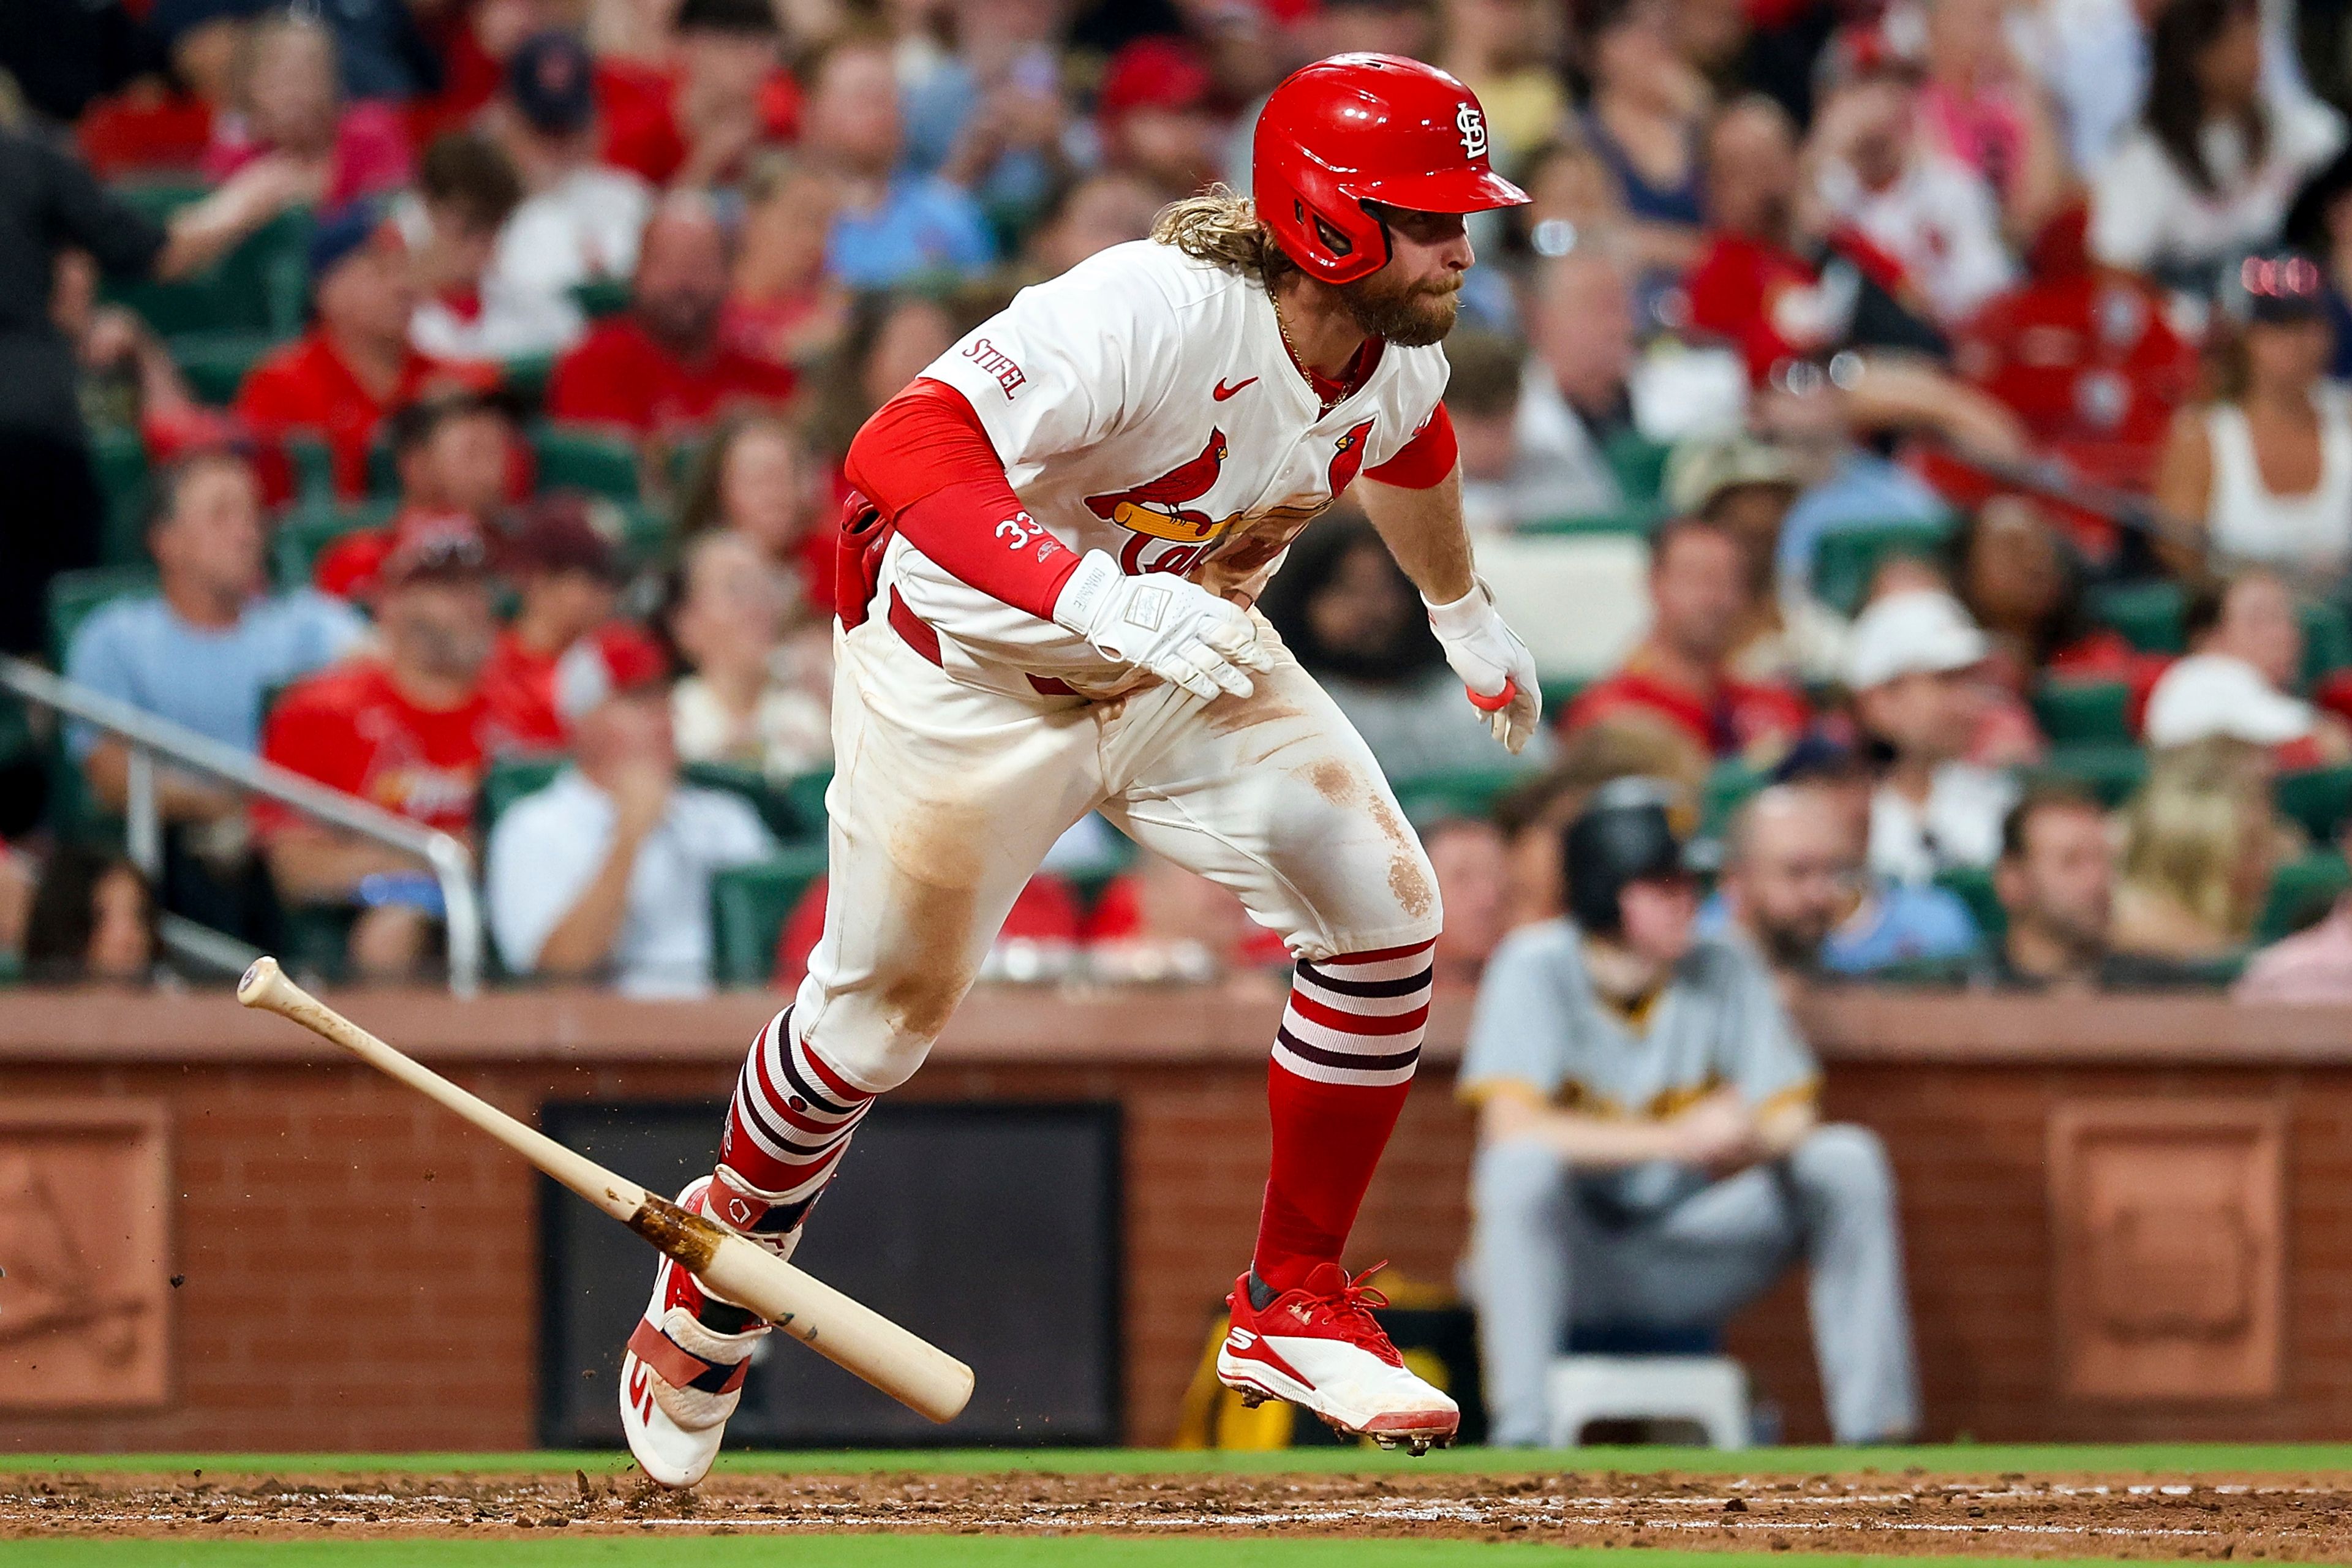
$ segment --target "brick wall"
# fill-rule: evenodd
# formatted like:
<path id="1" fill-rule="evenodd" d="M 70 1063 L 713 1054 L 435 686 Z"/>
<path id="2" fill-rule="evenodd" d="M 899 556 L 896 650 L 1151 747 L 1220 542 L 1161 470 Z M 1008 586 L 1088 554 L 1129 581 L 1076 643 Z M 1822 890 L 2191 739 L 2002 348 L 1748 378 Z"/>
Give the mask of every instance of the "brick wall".
<path id="1" fill-rule="evenodd" d="M 2352 1059 L 2236 1064 L 2221 1049 L 2189 1059 L 2053 1065 L 2018 1038 L 1973 1060 L 1914 1027 L 1909 1056 L 1862 1037 L 1825 1027 L 1832 1114 L 1875 1127 L 1888 1142 L 1899 1176 L 1931 1431 L 1982 1438 L 2334 1437 L 2352 1424 Z M 374 1074 L 231 1028 L 174 1046 L 167 1015 L 132 1016 L 98 1001 L 49 1003 L 47 1026 L 15 1012 L 0 1026 L 0 1100 L 123 1094 L 163 1102 L 171 1126 L 175 1290 L 172 1401 L 155 1412 L 0 1415 L 0 1447 L 14 1449 L 511 1448 L 534 1440 L 537 1300 L 533 1173 L 486 1138 Z M 2284 1394 L 2273 1402 L 2166 1407 L 2068 1403 L 2053 1397 L 2050 1241 L 2043 1173 L 2047 1117 L 2062 1100 L 2133 1096 L 2273 1098 L 2291 1107 L 2287 1184 L 2291 1231 Z M 1127 1062 L 1108 1060 L 1104 1016 L 1023 1005 L 943 1054 L 908 1092 L 921 1099 L 1118 1099 L 1126 1116 L 1129 1436 L 1163 1442 L 1199 1350 L 1209 1310 L 1247 1256 L 1265 1163 L 1258 998 L 1188 1025 L 1129 1023 L 1118 1038 L 1159 1029 Z M 399 1039 L 443 1038 L 450 1076 L 518 1115 L 550 1099 L 718 1099 L 730 1085 L 745 1009 L 719 1015 L 630 1013 L 574 1027 L 534 1017 L 502 1046 L 495 1014 L 446 1026 L 422 1003 Z M 1469 1123 L 1447 1098 L 1459 1007 L 1440 1010 L 1441 1035 L 1365 1210 L 1354 1255 L 1427 1283 L 1449 1281 L 1462 1231 Z M 1798 1440 L 1823 1436 L 1799 1287 L 1791 1281 L 1740 1321 L 1732 1338 Z M 2042 1057 L 2061 1052 L 2070 1020 L 2046 1014 Z M 1181 1049 L 1177 1037 L 1194 1027 L 1217 1037 Z"/>

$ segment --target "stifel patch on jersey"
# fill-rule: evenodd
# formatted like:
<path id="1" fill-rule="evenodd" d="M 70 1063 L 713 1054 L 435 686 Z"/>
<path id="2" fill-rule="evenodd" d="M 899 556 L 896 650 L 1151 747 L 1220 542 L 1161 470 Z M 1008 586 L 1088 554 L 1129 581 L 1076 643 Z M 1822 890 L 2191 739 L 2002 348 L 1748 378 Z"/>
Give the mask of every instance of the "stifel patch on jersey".
<path id="1" fill-rule="evenodd" d="M 963 357 L 971 360 L 984 372 L 995 379 L 1009 402 L 1026 380 L 1025 374 L 1011 355 L 997 347 L 986 337 L 974 338 L 962 351 Z"/>

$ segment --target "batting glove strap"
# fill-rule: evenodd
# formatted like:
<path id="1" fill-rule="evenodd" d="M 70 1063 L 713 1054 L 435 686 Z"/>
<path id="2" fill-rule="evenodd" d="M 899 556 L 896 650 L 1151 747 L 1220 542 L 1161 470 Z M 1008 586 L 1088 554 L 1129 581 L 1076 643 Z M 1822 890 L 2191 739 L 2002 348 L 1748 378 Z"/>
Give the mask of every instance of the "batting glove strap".
<path id="1" fill-rule="evenodd" d="M 1465 683 L 1473 704 L 1486 714 L 1491 732 L 1515 755 L 1534 734 L 1541 717 L 1540 686 L 1531 653 L 1501 617 L 1483 580 L 1475 580 L 1471 593 L 1443 605 L 1423 600 L 1430 624 L 1452 668 Z"/>
<path id="2" fill-rule="evenodd" d="M 1168 574 L 1126 574 L 1108 553 L 1089 551 L 1066 582 L 1054 605 L 1054 620 L 1114 659 L 1143 668 L 1205 700 L 1225 693 L 1246 697 L 1254 688 L 1245 669 L 1271 669 L 1271 659 L 1258 640 L 1255 626 L 1243 610 L 1186 580 Z"/>

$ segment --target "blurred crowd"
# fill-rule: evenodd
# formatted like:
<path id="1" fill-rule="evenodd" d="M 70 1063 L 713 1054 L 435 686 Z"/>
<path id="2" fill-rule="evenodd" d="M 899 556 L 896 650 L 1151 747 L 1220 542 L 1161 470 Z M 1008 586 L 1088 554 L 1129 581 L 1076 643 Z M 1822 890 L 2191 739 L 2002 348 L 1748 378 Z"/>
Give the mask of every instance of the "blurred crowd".
<path id="1" fill-rule="evenodd" d="M 1366 48 L 1432 59 L 1476 89 L 1525 207 L 1482 216 L 1447 397 L 1486 574 L 1546 670 L 1551 731 L 1515 766 L 1462 702 L 1406 582 L 1345 501 L 1303 537 L 1263 608 L 1368 738 L 1431 845 L 1449 915 L 1440 969 L 1467 981 L 1507 931 L 1559 911 L 1559 832 L 1594 789 L 1624 773 L 1667 781 L 1718 867 L 1702 919 L 1801 977 L 2010 987 L 2229 985 L 2265 997 L 2352 996 L 2352 876 L 2336 847 L 2352 812 L 2352 68 L 2341 8 L 2243 0 L 14 0 L 0 11 L 0 281 L 1 651 L 469 844 L 505 976 L 606 977 L 647 994 L 793 980 L 819 931 L 841 454 L 864 419 L 1023 288 L 1147 231 L 1162 204 L 1220 180 L 1247 190 L 1249 127 L 1273 82 L 1308 58 Z M 163 853 L 142 868 L 121 851 L 133 758 L 102 731 L 11 715 L 0 728 L 0 944 L 31 977 L 144 979 L 163 969 L 166 913 L 358 978 L 430 975 L 442 961 L 441 888 L 409 857 L 191 774 L 162 772 Z M 998 974 L 1183 979 L 1285 961 L 1227 895 L 1134 852 L 1092 819 L 1060 846 L 1006 928 Z"/>

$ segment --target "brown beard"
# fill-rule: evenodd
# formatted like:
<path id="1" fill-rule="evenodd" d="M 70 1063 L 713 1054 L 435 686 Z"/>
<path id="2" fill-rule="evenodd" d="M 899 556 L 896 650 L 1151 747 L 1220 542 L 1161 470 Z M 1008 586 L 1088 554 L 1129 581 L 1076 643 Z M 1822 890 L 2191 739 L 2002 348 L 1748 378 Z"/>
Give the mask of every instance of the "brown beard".
<path id="1" fill-rule="evenodd" d="M 1459 279 L 1403 288 L 1385 282 L 1377 275 L 1340 287 L 1339 293 L 1354 324 L 1365 334 L 1405 347 L 1428 346 L 1441 342 L 1450 331 L 1459 313 Z"/>

